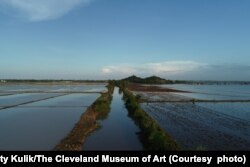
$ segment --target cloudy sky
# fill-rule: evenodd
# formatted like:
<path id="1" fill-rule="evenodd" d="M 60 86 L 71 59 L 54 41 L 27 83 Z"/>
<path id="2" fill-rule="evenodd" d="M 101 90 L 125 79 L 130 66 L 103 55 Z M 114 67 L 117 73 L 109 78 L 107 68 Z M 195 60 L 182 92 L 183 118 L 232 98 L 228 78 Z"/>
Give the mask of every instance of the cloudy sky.
<path id="1" fill-rule="evenodd" d="M 206 80 L 250 80 L 250 0 L 244 0 L 126 0 L 0 0 L 0 78 L 10 79 L 119 79 L 133 74 L 144 77 L 156 75 L 170 79 Z"/>

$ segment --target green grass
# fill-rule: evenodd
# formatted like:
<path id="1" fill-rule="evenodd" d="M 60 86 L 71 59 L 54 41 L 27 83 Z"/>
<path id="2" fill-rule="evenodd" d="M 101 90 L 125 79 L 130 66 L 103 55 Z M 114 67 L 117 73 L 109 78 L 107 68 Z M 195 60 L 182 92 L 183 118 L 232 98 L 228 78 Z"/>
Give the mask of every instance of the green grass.
<path id="1" fill-rule="evenodd" d="M 96 111 L 97 113 L 97 119 L 103 119 L 107 118 L 108 114 L 110 110 L 110 105 L 112 100 L 112 96 L 108 94 L 102 94 L 95 102 L 93 106 L 94 106 L 95 113 Z"/>
<path id="2" fill-rule="evenodd" d="M 110 110 L 110 106 L 112 99 L 112 97 L 114 86 L 111 81 L 107 87 L 108 87 L 108 91 L 104 93 L 102 93 L 100 97 L 84 112 L 80 118 L 80 119 L 68 135 L 62 140 L 58 143 L 54 150 L 69 151 L 78 151 L 82 150 L 83 143 L 84 143 L 88 135 L 94 131 L 95 131 L 101 128 L 101 127 L 96 120 L 101 119 L 103 119 L 107 117 Z"/>
<path id="3" fill-rule="evenodd" d="M 141 130 L 140 134 L 140 138 L 146 150 L 179 150 L 180 148 L 173 138 L 166 133 L 158 124 L 158 123 L 149 116 L 140 106 L 138 102 L 140 98 L 139 96 L 135 96 L 128 90 L 124 87 L 120 87 L 123 91 L 124 95 L 123 99 L 125 100 L 125 105 L 129 112 L 129 116 L 133 119 L 140 128 Z"/>
<path id="4" fill-rule="evenodd" d="M 207 151 L 207 148 L 206 147 L 202 145 L 198 145 L 195 150 L 198 151 Z"/>

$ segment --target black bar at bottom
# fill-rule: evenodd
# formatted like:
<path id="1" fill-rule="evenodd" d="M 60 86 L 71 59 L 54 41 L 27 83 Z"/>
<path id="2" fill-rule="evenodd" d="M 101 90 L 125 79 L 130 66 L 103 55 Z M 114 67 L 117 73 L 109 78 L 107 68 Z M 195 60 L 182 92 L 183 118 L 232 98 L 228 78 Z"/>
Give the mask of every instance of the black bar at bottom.
<path id="1" fill-rule="evenodd" d="M 33 166 L 42 164 L 47 165 L 56 165 L 71 164 L 75 166 L 90 166 L 94 165 L 109 166 L 117 166 L 123 164 L 134 166 L 150 165 L 159 166 L 227 166 L 231 165 L 240 166 L 249 166 L 250 155 L 250 151 L 158 151 L 160 152 L 152 151 L 87 151 L 81 152 L 39 151 L 0 151 L 0 165 L 8 165 L 15 166 L 20 164 L 35 165 Z"/>

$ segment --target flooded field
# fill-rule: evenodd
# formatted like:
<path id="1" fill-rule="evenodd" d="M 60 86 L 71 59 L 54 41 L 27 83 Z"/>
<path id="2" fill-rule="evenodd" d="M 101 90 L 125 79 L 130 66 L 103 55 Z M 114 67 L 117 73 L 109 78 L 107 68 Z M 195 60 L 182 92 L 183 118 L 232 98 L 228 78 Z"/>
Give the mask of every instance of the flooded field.
<path id="1" fill-rule="evenodd" d="M 77 92 L 100 92 L 104 91 L 107 89 L 103 86 L 107 84 L 105 83 L 101 83 L 103 84 L 94 84 L 76 85 L 58 85 L 50 84 L 45 85 L 35 84 L 22 84 L 14 85 L 12 84 L 0 85 L 0 94 L 8 94 L 17 93 L 36 92 L 43 93 L 56 92 L 60 93 L 61 92 Z"/>
<path id="2" fill-rule="evenodd" d="M 211 110 L 228 115 L 244 120 L 250 122 L 250 103 L 226 103 L 220 102 L 222 103 L 196 103 L 196 105 L 211 109 Z M 250 134 L 249 135 L 250 137 Z"/>
<path id="3" fill-rule="evenodd" d="M 4 108 L 8 108 L 23 104 L 30 103 L 41 100 L 50 99 L 48 98 L 53 98 L 55 97 L 64 95 L 64 94 L 46 93 L 47 94 L 31 93 L 24 93 L 22 94 L 16 94 L 5 96 L 0 96 L 0 107 Z"/>
<path id="4" fill-rule="evenodd" d="M 183 85 L 161 85 L 160 89 L 153 86 L 148 89 L 144 86 L 138 87 L 132 92 L 141 97 L 140 105 L 145 111 L 151 117 L 172 137 L 183 150 L 250 150 L 250 85 Z M 72 85 L 24 85 L 0 85 L 0 150 L 53 150 L 57 144 L 68 135 L 84 113 L 86 118 L 93 115 L 87 115 L 85 111 L 93 104 L 102 92 L 107 92 L 106 84 Z M 113 98 L 111 104 L 111 110 L 106 118 L 98 121 L 100 128 L 93 132 L 86 139 L 84 145 L 80 144 L 83 150 L 143 150 L 143 146 L 138 137 L 139 128 L 128 115 L 128 111 L 125 107 L 121 94 L 116 86 L 113 94 Z M 163 88 L 168 88 L 164 91 L 161 91 Z M 238 100 L 233 102 L 229 100 Z"/>
<path id="5" fill-rule="evenodd" d="M 60 140 L 61 140 L 69 133 L 84 111 L 99 97 L 101 92 L 106 90 L 105 85 L 86 85 L 81 86 L 69 85 L 56 85 L 50 86 L 46 85 L 32 86 L 28 85 L 16 86 L 13 85 L 9 86 L 1 87 L 0 106 L 0 131 L 1 135 L 0 142 L 0 150 L 52 150 Z M 41 93 L 18 93 L 28 89 L 35 92 L 42 91 Z M 4 92 L 15 92 L 15 94 L 9 95 L 4 95 Z M 68 91 L 72 93 L 65 93 L 65 91 Z M 64 93 L 60 93 L 62 89 Z M 86 94 L 81 92 L 86 91 Z M 58 91 L 58 93 L 54 93 L 54 92 Z"/>
<path id="6" fill-rule="evenodd" d="M 138 95 L 147 100 L 141 104 L 142 108 L 152 117 L 172 136 L 183 149 L 190 150 L 202 149 L 207 150 L 250 150 L 250 102 L 220 102 L 220 100 L 228 100 L 237 99 L 238 101 L 245 100 L 250 100 L 250 85 L 161 85 L 164 87 L 186 91 L 191 93 L 175 92 L 133 92 Z M 190 100 L 195 98 L 204 100 L 204 102 L 189 102 Z M 207 100 L 218 100 L 218 102 L 205 102 Z"/>
<path id="7" fill-rule="evenodd" d="M 107 119 L 100 121 L 100 126 L 102 127 L 88 137 L 83 147 L 83 150 L 141 150 L 143 149 L 142 145 L 139 140 L 137 133 L 139 129 L 135 124 L 132 119 L 128 117 L 128 112 L 126 108 L 125 107 L 124 102 L 122 99 L 122 94 L 119 94 L 118 88 L 114 88 L 113 100 L 111 104 L 111 110 L 109 114 Z"/>
<path id="8" fill-rule="evenodd" d="M 172 85 L 160 85 L 163 87 L 171 88 L 185 91 L 189 91 L 191 93 L 174 93 L 176 94 L 183 95 L 192 98 L 210 100 L 249 100 L 250 98 L 250 85 L 198 85 L 178 84 L 174 84 Z"/>

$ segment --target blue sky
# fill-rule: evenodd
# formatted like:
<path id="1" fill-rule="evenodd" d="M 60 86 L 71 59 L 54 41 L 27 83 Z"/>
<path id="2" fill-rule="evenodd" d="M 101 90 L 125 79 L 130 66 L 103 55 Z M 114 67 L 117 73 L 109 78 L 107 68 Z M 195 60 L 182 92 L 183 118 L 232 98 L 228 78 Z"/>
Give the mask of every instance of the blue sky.
<path id="1" fill-rule="evenodd" d="M 6 0 L 0 0 L 0 78 L 35 79 L 118 79 L 134 74 L 144 77 L 152 75 L 158 75 L 165 78 L 174 79 L 203 80 L 250 80 L 250 0 L 244 0 L 125 0 Z"/>

